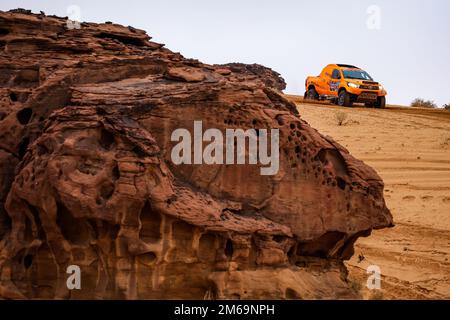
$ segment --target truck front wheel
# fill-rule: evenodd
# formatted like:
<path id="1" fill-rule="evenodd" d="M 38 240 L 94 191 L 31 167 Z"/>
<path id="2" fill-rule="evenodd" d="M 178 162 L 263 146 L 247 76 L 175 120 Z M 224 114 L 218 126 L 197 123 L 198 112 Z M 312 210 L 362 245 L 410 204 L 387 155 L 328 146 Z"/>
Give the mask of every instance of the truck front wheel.
<path id="1" fill-rule="evenodd" d="M 350 94 L 349 94 L 344 90 L 343 90 L 339 92 L 338 101 L 338 105 L 341 106 L 350 107 L 352 104 L 351 98 Z"/>
<path id="2" fill-rule="evenodd" d="M 380 108 L 385 108 L 386 104 L 386 100 L 385 96 L 380 96 L 382 97 L 378 97 L 376 103 L 375 102 L 375 107 Z"/>

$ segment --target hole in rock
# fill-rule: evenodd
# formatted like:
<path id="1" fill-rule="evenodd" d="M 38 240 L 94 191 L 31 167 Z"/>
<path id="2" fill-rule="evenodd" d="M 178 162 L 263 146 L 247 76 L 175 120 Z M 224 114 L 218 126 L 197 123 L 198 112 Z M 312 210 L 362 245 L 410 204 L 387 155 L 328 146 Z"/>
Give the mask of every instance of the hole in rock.
<path id="1" fill-rule="evenodd" d="M 144 158 L 148 155 L 138 146 L 136 146 L 132 149 L 132 153 L 133 151 L 137 156 L 139 158 Z"/>
<path id="2" fill-rule="evenodd" d="M 97 107 L 96 111 L 97 115 L 106 115 L 107 113 L 105 109 L 98 107 Z"/>
<path id="3" fill-rule="evenodd" d="M 9 94 L 10 99 L 12 102 L 16 102 L 18 101 L 18 97 L 16 93 L 12 92 Z"/>
<path id="4" fill-rule="evenodd" d="M 145 265 L 149 265 L 153 264 L 156 260 L 157 257 L 155 253 L 153 252 L 148 252 L 137 256 L 138 261 L 143 264 Z"/>
<path id="5" fill-rule="evenodd" d="M 93 237 L 97 239 L 100 235 L 100 234 L 102 227 L 102 222 L 101 220 L 91 219 L 87 219 L 86 222 L 88 226 L 88 228 L 90 228 L 93 234 Z"/>
<path id="6" fill-rule="evenodd" d="M 73 217 L 72 213 L 61 203 L 57 201 L 57 224 L 59 227 L 64 238 L 70 242 L 74 244 L 81 245 L 88 245 L 91 239 L 91 234 L 86 220 Z"/>
<path id="7" fill-rule="evenodd" d="M 8 29 L 4 28 L 0 28 L 0 36 L 4 36 L 10 33 L 10 31 Z"/>
<path id="8" fill-rule="evenodd" d="M 39 156 L 41 156 L 45 154 L 49 153 L 49 152 L 48 148 L 44 145 L 43 144 L 39 144 L 38 146 L 37 144 L 37 152 Z"/>
<path id="9" fill-rule="evenodd" d="M 110 150 L 115 141 L 114 135 L 110 132 L 104 129 L 101 130 L 100 140 L 99 142 L 102 148 L 106 150 Z"/>
<path id="10" fill-rule="evenodd" d="M 141 211 L 140 217 L 141 223 L 140 235 L 138 236 L 145 242 L 154 243 L 158 242 L 161 238 L 161 224 L 162 220 L 160 214 L 153 210 L 150 203 L 147 200 L 144 206 Z"/>
<path id="11" fill-rule="evenodd" d="M 274 237 L 273 235 L 273 240 L 276 242 L 280 243 L 281 242 L 285 239 L 285 237 L 281 235 L 275 235 Z"/>
<path id="12" fill-rule="evenodd" d="M 288 258 L 290 259 L 295 258 L 296 248 L 296 246 L 294 245 L 292 245 L 287 254 Z"/>
<path id="13" fill-rule="evenodd" d="M 286 299 L 297 299 L 295 300 L 301 299 L 301 297 L 299 293 L 293 289 L 289 288 L 287 288 L 285 294 Z"/>
<path id="14" fill-rule="evenodd" d="M 115 189 L 115 185 L 113 183 L 109 182 L 108 182 L 104 184 L 103 184 L 100 189 L 100 196 L 104 199 L 110 199 L 113 194 Z"/>
<path id="15" fill-rule="evenodd" d="M 363 230 L 351 236 L 350 238 L 346 239 L 345 243 L 340 250 L 339 254 L 341 259 L 346 260 L 350 259 L 354 254 L 354 244 L 359 237 L 366 237 L 370 235 L 372 231 L 372 229 L 367 229 L 369 230 Z"/>
<path id="16" fill-rule="evenodd" d="M 233 254 L 233 244 L 231 239 L 227 239 L 225 249 L 225 255 L 230 259 L 232 258 Z"/>
<path id="17" fill-rule="evenodd" d="M 337 185 L 340 189 L 345 190 L 346 184 L 346 183 L 342 178 L 338 177 L 336 179 Z"/>
<path id="18" fill-rule="evenodd" d="M 112 172 L 112 176 L 113 180 L 118 180 L 120 177 L 120 172 L 119 168 L 117 164 L 115 164 L 115 166 L 113 168 Z"/>
<path id="19" fill-rule="evenodd" d="M 20 124 L 24 125 L 28 124 L 31 118 L 32 114 L 32 110 L 29 108 L 25 108 L 21 110 L 17 113 L 17 118 Z"/>
<path id="20" fill-rule="evenodd" d="M 280 126 L 284 125 L 285 123 L 281 115 L 277 115 L 276 118 L 275 118 Z"/>
<path id="21" fill-rule="evenodd" d="M 18 153 L 20 158 L 22 159 L 26 153 L 29 143 L 29 139 L 30 138 L 26 137 L 24 138 L 23 138 L 19 145 L 19 149 Z"/>
<path id="22" fill-rule="evenodd" d="M 24 259 L 23 263 L 26 269 L 28 269 L 32 264 L 33 260 L 33 256 L 31 254 L 27 254 L 24 258 Z"/>
<path id="23" fill-rule="evenodd" d="M 342 240 L 346 235 L 345 233 L 337 231 L 329 231 L 324 234 L 318 238 L 309 242 L 299 244 L 297 250 L 297 255 L 302 256 L 314 256 L 316 257 L 327 258 L 331 250 L 333 250 L 338 242 Z"/>

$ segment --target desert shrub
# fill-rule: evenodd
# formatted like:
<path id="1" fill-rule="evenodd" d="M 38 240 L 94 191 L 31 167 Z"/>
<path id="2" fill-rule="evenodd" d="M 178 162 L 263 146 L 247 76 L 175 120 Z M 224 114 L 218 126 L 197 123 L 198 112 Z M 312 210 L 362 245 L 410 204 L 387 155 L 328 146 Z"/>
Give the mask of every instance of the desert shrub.
<path id="1" fill-rule="evenodd" d="M 435 101 L 420 99 L 422 98 L 415 98 L 411 104 L 411 107 L 422 108 L 437 108 L 437 105 L 433 102 Z"/>
<path id="2" fill-rule="evenodd" d="M 362 285 L 358 280 L 354 279 L 348 279 L 348 283 L 350 288 L 355 292 L 359 293 L 362 289 Z"/>
<path id="3" fill-rule="evenodd" d="M 450 104 L 447 104 L 443 105 L 443 108 L 448 111 L 450 111 Z"/>
<path id="4" fill-rule="evenodd" d="M 335 113 L 335 118 L 338 126 L 341 126 L 345 124 L 348 116 L 347 114 L 341 111 L 339 111 Z"/>

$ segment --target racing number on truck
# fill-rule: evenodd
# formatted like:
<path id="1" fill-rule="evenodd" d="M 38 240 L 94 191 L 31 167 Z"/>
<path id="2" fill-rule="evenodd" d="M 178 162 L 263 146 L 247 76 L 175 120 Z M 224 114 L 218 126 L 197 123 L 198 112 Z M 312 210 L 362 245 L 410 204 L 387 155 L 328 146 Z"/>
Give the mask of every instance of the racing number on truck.
<path id="1" fill-rule="evenodd" d="M 330 89 L 330 91 L 335 92 L 338 90 L 340 83 L 341 82 L 336 82 L 330 81 L 329 83 Z"/>

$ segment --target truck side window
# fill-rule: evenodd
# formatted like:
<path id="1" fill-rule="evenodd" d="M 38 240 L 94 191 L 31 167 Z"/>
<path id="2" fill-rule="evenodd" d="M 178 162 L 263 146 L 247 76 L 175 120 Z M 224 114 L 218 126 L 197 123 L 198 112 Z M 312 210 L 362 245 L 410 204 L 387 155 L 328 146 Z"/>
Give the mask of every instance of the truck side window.
<path id="1" fill-rule="evenodd" d="M 339 70 L 335 69 L 334 68 L 332 75 L 332 77 L 330 78 L 335 79 L 341 79 L 340 73 Z"/>

